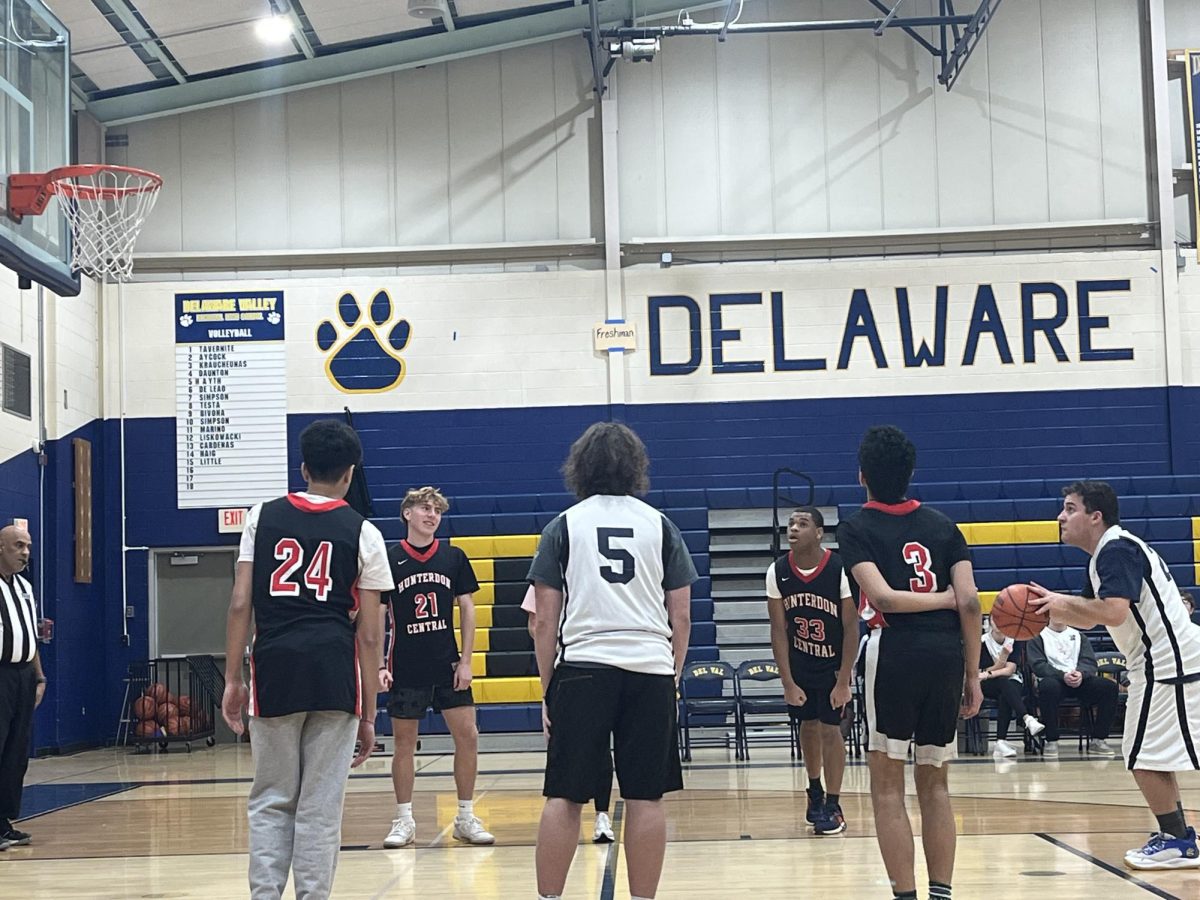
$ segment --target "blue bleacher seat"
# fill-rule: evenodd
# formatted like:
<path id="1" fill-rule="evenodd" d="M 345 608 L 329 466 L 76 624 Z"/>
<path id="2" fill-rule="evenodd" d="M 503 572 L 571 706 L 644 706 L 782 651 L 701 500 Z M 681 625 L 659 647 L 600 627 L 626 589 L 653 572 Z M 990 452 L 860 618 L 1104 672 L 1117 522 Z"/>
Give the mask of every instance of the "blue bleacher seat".
<path id="1" fill-rule="evenodd" d="M 1047 587 L 1063 584 L 1063 567 L 1039 567 L 1037 568 L 1026 568 L 1018 569 L 1013 572 L 1013 582 L 1035 582 Z"/>
<path id="2" fill-rule="evenodd" d="M 706 499 L 703 489 L 666 489 L 664 493 L 664 509 L 673 508 L 704 507 L 706 503 Z"/>
<path id="3" fill-rule="evenodd" d="M 1047 544 L 1043 545 L 1017 545 L 1013 548 L 1015 552 L 1018 568 L 1030 568 L 1061 567 L 1064 563 L 1063 548 L 1059 545 Z"/>
<path id="4" fill-rule="evenodd" d="M 1009 499 L 1018 500 L 1043 499 L 1050 495 L 1047 489 L 1047 483 L 1042 479 L 1015 479 L 1002 482 L 1001 497 Z M 1057 496 L 1057 489 L 1052 493 Z"/>
<path id="5" fill-rule="evenodd" d="M 933 504 L 951 501 L 955 501 L 963 499 L 961 487 L 958 482 L 935 482 L 926 484 L 914 485 L 910 494 L 923 502 Z"/>
<path id="6" fill-rule="evenodd" d="M 962 484 L 962 495 L 964 499 L 995 500 L 1004 498 L 1003 487 L 1003 481 L 980 481 Z"/>
<path id="7" fill-rule="evenodd" d="M 1144 517 L 1151 518 L 1183 517 L 1192 515 L 1192 497 L 1185 494 L 1172 494 L 1168 495 L 1148 495 L 1144 498 L 1145 504 Z M 1124 515 L 1125 500 L 1121 499 L 1121 510 Z"/>
<path id="8" fill-rule="evenodd" d="M 752 487 L 747 490 L 746 506 L 750 508 L 770 508 L 775 500 L 772 487 Z M 803 503 L 807 497 L 807 486 L 785 486 L 781 487 L 781 493 Z"/>
<path id="9" fill-rule="evenodd" d="M 709 622 L 713 621 L 713 614 L 714 604 L 711 599 L 697 599 L 693 598 L 690 604 L 691 616 L 692 622 Z"/>
<path id="10" fill-rule="evenodd" d="M 558 492 L 554 493 L 545 493 L 538 495 L 538 506 L 535 508 L 543 512 L 559 513 L 565 510 L 576 502 L 576 497 L 572 494 L 564 492 Z"/>
<path id="11" fill-rule="evenodd" d="M 1013 501 L 1014 511 L 1014 521 L 1043 521 L 1055 519 L 1062 508 L 1062 502 L 1060 498 L 1034 498 L 1018 499 Z"/>
<path id="12" fill-rule="evenodd" d="M 499 513 L 492 516 L 493 534 L 502 535 L 521 535 L 539 533 L 536 516 L 532 511 L 523 513 Z"/>
<path id="13" fill-rule="evenodd" d="M 1200 494 L 1200 475 L 1176 475 L 1174 478 L 1174 489 L 1175 493 L 1190 494 Z"/>
<path id="14" fill-rule="evenodd" d="M 450 498 L 451 505 L 450 509 L 452 514 L 479 515 L 489 515 L 495 511 L 495 498 L 491 496 L 459 496 Z"/>
<path id="15" fill-rule="evenodd" d="M 701 599 L 710 597 L 712 588 L 711 579 L 708 575 L 701 575 L 698 579 L 692 586 L 691 597 Z"/>
<path id="16" fill-rule="evenodd" d="M 539 501 L 537 495 L 500 495 L 496 497 L 496 508 L 498 513 L 531 513 L 538 509 Z"/>
<path id="17" fill-rule="evenodd" d="M 707 488 L 705 492 L 707 505 L 710 509 L 738 509 L 748 507 L 747 492 L 744 488 Z"/>
<path id="18" fill-rule="evenodd" d="M 456 515 L 443 517 L 443 524 L 448 524 L 451 537 L 489 535 L 494 534 L 492 516 L 486 515 Z"/>
<path id="19" fill-rule="evenodd" d="M 976 570 L 975 577 L 977 588 L 982 591 L 998 591 L 1015 581 L 1013 569 L 1005 570 Z"/>
<path id="20" fill-rule="evenodd" d="M 971 552 L 973 564 L 976 570 L 985 569 L 1014 569 L 1018 567 L 1018 557 L 1015 546 L 981 546 L 973 548 Z"/>
<path id="21" fill-rule="evenodd" d="M 860 485 L 840 485 L 831 487 L 831 503 L 842 504 L 852 504 L 856 506 L 861 506 L 866 500 L 865 489 Z"/>
<path id="22" fill-rule="evenodd" d="M 698 553 L 693 551 L 691 555 L 698 574 L 702 576 L 710 575 L 710 558 L 708 552 Z"/>
<path id="23" fill-rule="evenodd" d="M 685 658 L 687 663 L 715 661 L 719 658 L 719 650 L 717 646 L 713 645 L 704 646 L 700 645 L 690 645 Z"/>
<path id="24" fill-rule="evenodd" d="M 1127 493 L 1144 495 L 1159 494 L 1167 494 L 1174 491 L 1174 476 L 1168 475 L 1145 475 L 1143 476 L 1132 476 Z"/>
<path id="25" fill-rule="evenodd" d="M 535 521 L 537 532 L 540 534 L 545 527 L 560 514 L 552 512 L 539 512 L 535 514 Z"/>
<path id="26" fill-rule="evenodd" d="M 682 532 L 684 542 L 690 552 L 694 553 L 701 552 L 707 552 L 709 548 L 709 538 L 707 530 L 702 531 L 690 531 Z"/>
<path id="27" fill-rule="evenodd" d="M 963 523 L 977 521 L 971 517 L 971 504 L 967 501 L 953 501 L 936 504 L 931 504 L 931 506 L 944 514 L 956 523 Z"/>
<path id="28" fill-rule="evenodd" d="M 665 505 L 665 500 L 664 491 L 655 489 L 651 489 L 642 499 L 648 504 L 657 509 L 663 509 Z"/>
<path id="29" fill-rule="evenodd" d="M 1010 500 L 973 500 L 968 501 L 970 519 L 966 521 L 979 522 L 1008 522 L 1017 520 L 1014 502 Z"/>
<path id="30" fill-rule="evenodd" d="M 708 530 L 708 510 L 704 508 L 669 508 L 663 513 L 681 530 Z"/>
<path id="31" fill-rule="evenodd" d="M 716 626 L 715 622 L 692 622 L 689 645 L 695 646 L 716 645 Z"/>
<path id="32" fill-rule="evenodd" d="M 1195 571 L 1194 564 L 1189 564 L 1185 565 L 1169 565 L 1168 568 L 1177 584 L 1190 584 L 1195 578 Z"/>
<path id="33" fill-rule="evenodd" d="M 823 485 L 817 484 L 814 489 L 814 505 L 819 506 L 832 506 L 836 504 L 833 498 L 833 487 L 829 485 Z"/>
<path id="34" fill-rule="evenodd" d="M 1154 543 L 1154 548 L 1165 562 L 1169 565 L 1185 565 L 1194 564 L 1194 550 L 1192 541 L 1162 541 Z"/>
<path id="35" fill-rule="evenodd" d="M 851 504 L 841 503 L 837 505 L 839 522 L 845 520 L 856 513 L 861 508 L 861 504 Z"/>
<path id="36" fill-rule="evenodd" d="M 1148 518 L 1140 521 L 1144 523 L 1141 533 L 1131 526 L 1130 530 L 1151 544 L 1161 541 L 1191 540 L 1192 526 L 1190 518 Z"/>

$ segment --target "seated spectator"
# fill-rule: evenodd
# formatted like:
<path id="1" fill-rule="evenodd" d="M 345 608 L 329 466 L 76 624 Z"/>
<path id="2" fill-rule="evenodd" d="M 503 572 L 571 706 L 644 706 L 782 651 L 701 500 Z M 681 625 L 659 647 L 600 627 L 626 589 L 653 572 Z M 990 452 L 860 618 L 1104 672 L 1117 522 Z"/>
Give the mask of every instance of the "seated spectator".
<path id="1" fill-rule="evenodd" d="M 1112 756 L 1116 753 L 1107 741 L 1118 704 L 1118 684 L 1099 675 L 1094 651 L 1088 638 L 1078 630 L 1058 622 L 1052 618 L 1048 626 L 1035 638 L 1027 643 L 1027 652 L 1036 678 L 1040 710 L 1046 727 L 1044 757 L 1050 759 L 1058 758 L 1059 720 L 1059 707 L 1064 696 L 1076 697 L 1082 705 L 1093 705 L 1097 707 L 1087 751 L 1098 756 Z"/>
<path id="2" fill-rule="evenodd" d="M 993 752 L 996 757 L 1014 757 L 1018 753 L 1007 740 L 1009 725 L 1014 713 L 1023 723 L 1030 736 L 1035 736 L 1044 730 L 1045 726 L 1035 717 L 1028 713 L 1023 698 L 1023 679 L 1018 666 L 1019 651 L 1015 647 L 1014 639 L 1004 636 L 994 625 L 990 624 L 983 634 L 981 645 L 980 672 L 981 687 L 984 697 L 997 701 L 998 705 L 997 724 L 997 738 Z"/>
<path id="3" fill-rule="evenodd" d="M 1181 591 L 1180 594 L 1187 610 L 1190 618 L 1193 623 L 1200 624 L 1200 618 L 1197 613 L 1195 601 L 1192 594 L 1187 591 Z"/>

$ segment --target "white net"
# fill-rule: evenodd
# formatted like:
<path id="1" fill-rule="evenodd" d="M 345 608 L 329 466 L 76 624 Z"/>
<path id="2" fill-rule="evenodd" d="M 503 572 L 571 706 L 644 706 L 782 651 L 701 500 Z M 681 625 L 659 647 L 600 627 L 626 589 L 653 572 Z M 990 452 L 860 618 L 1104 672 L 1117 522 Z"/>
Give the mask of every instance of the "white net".
<path id="1" fill-rule="evenodd" d="M 153 208 L 162 184 L 161 178 L 148 172 L 118 167 L 88 167 L 92 171 L 71 173 L 55 180 L 54 189 L 72 230 L 72 268 L 94 277 L 118 281 L 127 281 L 132 275 L 134 244 L 147 217 Z"/>

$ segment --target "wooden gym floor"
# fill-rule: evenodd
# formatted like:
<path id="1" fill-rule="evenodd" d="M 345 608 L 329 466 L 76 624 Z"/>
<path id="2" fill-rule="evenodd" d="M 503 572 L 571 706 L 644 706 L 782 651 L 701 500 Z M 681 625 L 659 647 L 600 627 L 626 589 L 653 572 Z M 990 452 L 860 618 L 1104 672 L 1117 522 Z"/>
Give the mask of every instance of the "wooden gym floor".
<path id="1" fill-rule="evenodd" d="M 253 770 L 248 747 L 220 747 L 140 756 L 119 748 L 31 762 L 21 826 L 34 834 L 34 845 L 0 853 L 0 896 L 7 898 L 231 898 L 247 896 L 245 800 Z M 1012 764 L 969 756 L 952 767 L 951 780 L 960 834 L 954 886 L 957 898 L 1186 898 L 1200 898 L 1200 870 L 1133 874 L 1120 865 L 1125 849 L 1141 844 L 1154 824 L 1122 762 L 1080 759 L 1066 740 L 1061 761 L 1020 758 Z M 669 843 L 660 899 L 728 897 L 749 890 L 764 900 L 801 897 L 890 898 L 869 815 L 866 767 L 852 760 L 842 797 L 850 831 L 840 837 L 814 838 L 804 823 L 804 769 L 793 765 L 785 748 L 754 749 L 750 763 L 734 764 L 723 750 L 700 751 L 685 772 L 686 790 L 669 799 Z M 543 760 L 541 753 L 482 754 L 476 809 L 498 841 L 487 848 L 459 846 L 449 837 L 455 802 L 450 755 L 421 755 L 414 804 L 419 836 L 415 848 L 382 850 L 394 809 L 387 756 L 374 758 L 350 778 L 335 898 L 523 898 L 536 896 L 533 863 Z M 579 847 L 565 894 L 567 898 L 629 898 L 619 849 L 590 844 L 591 812 L 585 809 L 586 842 Z M 1183 777 L 1184 799 L 1193 825 L 1200 821 L 1200 772 Z M 624 806 L 613 798 L 619 836 Z"/>

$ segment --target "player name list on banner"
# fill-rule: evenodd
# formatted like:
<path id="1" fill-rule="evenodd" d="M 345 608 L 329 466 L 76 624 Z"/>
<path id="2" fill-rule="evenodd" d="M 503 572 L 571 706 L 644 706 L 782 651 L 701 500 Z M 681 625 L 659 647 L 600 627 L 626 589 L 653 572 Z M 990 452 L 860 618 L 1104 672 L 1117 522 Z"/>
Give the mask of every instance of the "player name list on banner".
<path id="1" fill-rule="evenodd" d="M 284 301 L 282 292 L 235 292 L 175 295 L 177 391 L 177 504 L 180 509 L 246 506 L 284 494 L 287 490 L 286 357 L 284 338 Z"/>

